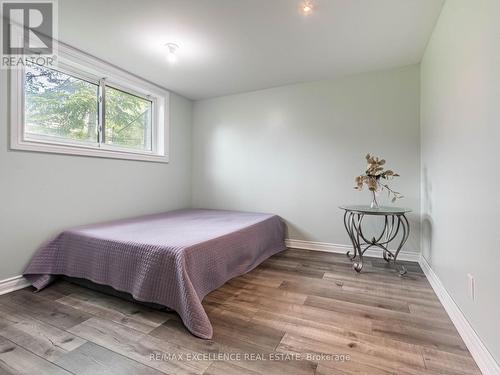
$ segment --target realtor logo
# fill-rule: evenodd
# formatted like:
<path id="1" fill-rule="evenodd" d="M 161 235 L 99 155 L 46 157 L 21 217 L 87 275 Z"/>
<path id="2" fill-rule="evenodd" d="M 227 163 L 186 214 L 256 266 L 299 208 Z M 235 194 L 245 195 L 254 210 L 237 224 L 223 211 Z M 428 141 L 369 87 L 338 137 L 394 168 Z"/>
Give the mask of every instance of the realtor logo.
<path id="1" fill-rule="evenodd" d="M 56 2 L 51 0 L 26 2 L 13 0 L 2 1 L 2 67 L 14 67 L 25 64 L 30 62 L 34 62 L 40 65 L 54 65 L 55 51 L 56 11 Z"/>

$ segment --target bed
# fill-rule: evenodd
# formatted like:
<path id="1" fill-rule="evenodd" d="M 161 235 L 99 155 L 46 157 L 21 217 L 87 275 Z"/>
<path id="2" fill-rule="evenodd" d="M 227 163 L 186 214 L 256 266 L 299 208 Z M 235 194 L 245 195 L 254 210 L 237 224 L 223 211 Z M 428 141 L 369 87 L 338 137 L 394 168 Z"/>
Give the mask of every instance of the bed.
<path id="1" fill-rule="evenodd" d="M 285 225 L 280 217 L 271 214 L 199 209 L 189 209 L 80 227 L 64 231 L 37 251 L 23 274 L 38 291 L 60 276 L 84 279 L 102 285 L 109 286 L 118 291 L 129 293 L 136 300 L 165 306 L 177 312 L 190 332 L 201 338 L 210 339 L 213 333 L 211 324 L 201 302 L 207 294 L 221 286 L 230 279 L 248 272 L 269 257 L 285 249 Z"/>

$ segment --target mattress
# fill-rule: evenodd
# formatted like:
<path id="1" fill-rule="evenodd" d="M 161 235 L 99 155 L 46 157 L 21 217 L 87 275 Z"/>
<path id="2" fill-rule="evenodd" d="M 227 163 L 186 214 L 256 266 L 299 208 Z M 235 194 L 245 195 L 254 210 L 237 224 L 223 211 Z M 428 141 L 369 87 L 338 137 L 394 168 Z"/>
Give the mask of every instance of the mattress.
<path id="1" fill-rule="evenodd" d="M 138 300 L 162 305 L 176 311 L 189 331 L 200 338 L 211 339 L 213 332 L 211 324 L 202 304 L 203 297 L 232 278 L 248 272 L 269 257 L 285 249 L 285 225 L 280 217 L 272 214 L 199 209 L 173 211 L 159 214 L 80 227 L 64 231 L 37 251 L 23 274 L 37 290 L 44 288 L 60 275 L 84 279 L 128 293 Z"/>

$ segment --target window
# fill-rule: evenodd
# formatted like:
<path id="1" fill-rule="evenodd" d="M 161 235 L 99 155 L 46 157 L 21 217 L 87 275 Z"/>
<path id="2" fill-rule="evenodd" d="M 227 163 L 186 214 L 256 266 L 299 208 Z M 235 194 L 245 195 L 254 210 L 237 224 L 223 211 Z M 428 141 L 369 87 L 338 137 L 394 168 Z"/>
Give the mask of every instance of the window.
<path id="1" fill-rule="evenodd" d="M 153 104 L 151 100 L 144 98 L 110 87 L 105 87 L 105 124 L 104 140 L 106 144 L 145 150 L 152 151 L 152 122 L 152 110 Z"/>
<path id="2" fill-rule="evenodd" d="M 168 130 L 166 118 L 167 92 L 116 68 L 64 46 L 60 54 L 58 68 L 50 68 L 32 64 L 25 66 L 23 70 L 11 71 L 11 111 L 12 115 L 11 136 L 11 149 L 129 159 L 167 162 Z"/>
<path id="3" fill-rule="evenodd" d="M 97 142 L 98 122 L 98 85 L 60 72 L 35 65 L 26 66 L 24 83 L 25 103 L 24 113 L 25 121 L 25 139 L 50 141 L 52 139 L 59 142 L 70 142 L 92 144 Z"/>

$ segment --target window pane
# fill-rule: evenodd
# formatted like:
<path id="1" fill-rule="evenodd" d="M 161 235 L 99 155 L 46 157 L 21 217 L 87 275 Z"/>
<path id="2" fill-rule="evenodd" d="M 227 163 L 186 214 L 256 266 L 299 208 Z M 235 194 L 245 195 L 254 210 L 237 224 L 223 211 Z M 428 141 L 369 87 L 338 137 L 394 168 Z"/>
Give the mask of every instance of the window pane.
<path id="1" fill-rule="evenodd" d="M 107 85 L 105 99 L 105 143 L 107 144 L 143 150 L 152 150 L 152 102 L 143 98 L 125 92 L 108 86 Z"/>
<path id="2" fill-rule="evenodd" d="M 25 72 L 25 134 L 28 138 L 47 139 L 76 142 L 93 143 L 97 142 L 98 85 L 82 80 L 60 72 L 33 64 L 26 67 Z"/>

